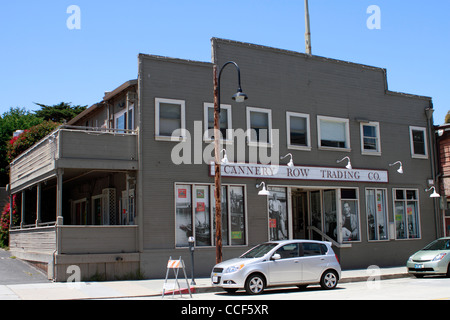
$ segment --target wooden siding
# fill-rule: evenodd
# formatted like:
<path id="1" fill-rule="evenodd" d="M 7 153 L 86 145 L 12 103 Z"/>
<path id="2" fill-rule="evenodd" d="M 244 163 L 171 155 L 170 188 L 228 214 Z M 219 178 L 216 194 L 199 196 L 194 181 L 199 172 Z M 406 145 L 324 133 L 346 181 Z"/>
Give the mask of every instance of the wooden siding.
<path id="1" fill-rule="evenodd" d="M 25 185 L 50 173 L 55 170 L 55 159 L 57 151 L 57 142 L 55 138 L 48 138 L 43 140 L 24 153 L 13 161 L 10 166 L 10 178 L 11 190 L 13 191 L 21 186 Z"/>
<path id="2" fill-rule="evenodd" d="M 9 244 L 11 252 L 30 253 L 47 254 L 51 254 L 55 251 L 56 247 L 56 234 L 55 227 L 42 227 L 44 228 L 39 228 L 16 230 L 11 230 L 10 233 L 10 244 Z"/>
<path id="3" fill-rule="evenodd" d="M 59 254 L 78 254 L 133 253 L 138 251 L 137 240 L 137 226 L 58 226 L 58 238 L 60 239 L 59 250 Z"/>

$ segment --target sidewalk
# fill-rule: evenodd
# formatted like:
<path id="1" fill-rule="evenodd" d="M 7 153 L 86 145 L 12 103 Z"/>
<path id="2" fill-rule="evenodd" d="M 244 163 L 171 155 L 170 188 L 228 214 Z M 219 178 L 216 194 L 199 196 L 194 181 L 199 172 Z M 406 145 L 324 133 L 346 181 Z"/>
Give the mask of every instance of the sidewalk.
<path id="1" fill-rule="evenodd" d="M 42 283 L 7 285 L 0 285 L 0 300 L 69 300 L 90 299 L 121 298 L 155 296 L 161 296 L 164 282 L 164 278 L 154 280 L 121 281 L 107 282 L 52 283 Z M 376 274 L 365 269 L 360 270 L 351 270 L 342 272 L 342 278 L 339 283 L 345 283 L 361 281 L 365 281 L 371 276 L 375 276 Z M 380 279 L 388 279 L 408 277 L 406 267 L 398 267 L 394 268 L 385 268 L 379 269 L 379 273 Z M 191 289 L 193 293 L 216 292 L 222 291 L 220 289 L 212 287 L 209 278 L 195 279 L 196 285 Z M 179 284 L 185 283 L 183 278 Z M 166 296 L 171 294 L 166 291 Z"/>

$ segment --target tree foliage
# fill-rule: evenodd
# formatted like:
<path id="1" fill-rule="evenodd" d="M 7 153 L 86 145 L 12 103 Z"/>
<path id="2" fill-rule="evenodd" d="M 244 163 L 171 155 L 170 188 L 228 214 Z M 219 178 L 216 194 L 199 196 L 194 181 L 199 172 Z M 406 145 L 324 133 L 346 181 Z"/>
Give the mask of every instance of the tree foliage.
<path id="1" fill-rule="evenodd" d="M 51 106 L 38 103 L 34 103 L 42 108 L 34 112 L 36 116 L 45 120 L 61 123 L 65 122 L 70 120 L 86 109 L 87 106 L 82 106 L 78 105 L 72 106 L 71 103 L 62 102 Z"/>
<path id="2" fill-rule="evenodd" d="M 43 122 L 26 130 L 18 136 L 11 139 L 7 145 L 7 159 L 9 163 L 32 146 L 39 141 L 56 129 L 60 124 L 52 121 L 43 121 Z"/>
<path id="3" fill-rule="evenodd" d="M 0 117 L 0 185 L 5 185 L 8 181 L 7 170 L 6 168 L 8 164 L 7 156 L 7 144 L 10 140 L 13 134 L 17 130 L 24 130 L 36 125 L 42 122 L 42 119 L 38 117 L 33 113 L 22 108 L 12 108 L 7 112 L 3 113 Z"/>

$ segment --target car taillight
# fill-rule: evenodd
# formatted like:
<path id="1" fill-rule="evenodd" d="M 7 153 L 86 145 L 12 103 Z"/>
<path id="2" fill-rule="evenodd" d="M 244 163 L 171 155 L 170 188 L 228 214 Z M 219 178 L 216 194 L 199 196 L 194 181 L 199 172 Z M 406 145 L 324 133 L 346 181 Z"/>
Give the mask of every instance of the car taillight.
<path id="1" fill-rule="evenodd" d="M 335 254 L 336 259 L 339 264 L 340 262 L 338 256 Z"/>

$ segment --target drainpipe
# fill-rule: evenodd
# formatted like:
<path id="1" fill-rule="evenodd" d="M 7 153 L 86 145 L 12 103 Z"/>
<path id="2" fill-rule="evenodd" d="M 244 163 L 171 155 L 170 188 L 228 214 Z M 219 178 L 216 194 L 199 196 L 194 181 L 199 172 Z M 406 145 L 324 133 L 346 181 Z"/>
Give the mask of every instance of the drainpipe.
<path id="1" fill-rule="evenodd" d="M 430 160 L 431 168 L 431 172 L 434 183 L 436 188 L 436 178 L 437 174 L 436 174 L 435 151 L 436 149 L 434 136 L 436 136 L 432 133 L 433 123 L 433 113 L 434 111 L 432 102 L 430 101 L 429 107 L 425 109 L 427 120 L 428 137 L 429 143 Z M 439 211 L 439 205 L 437 205 L 437 199 L 433 197 L 433 201 L 435 218 L 436 238 L 441 236 L 441 221 Z"/>

